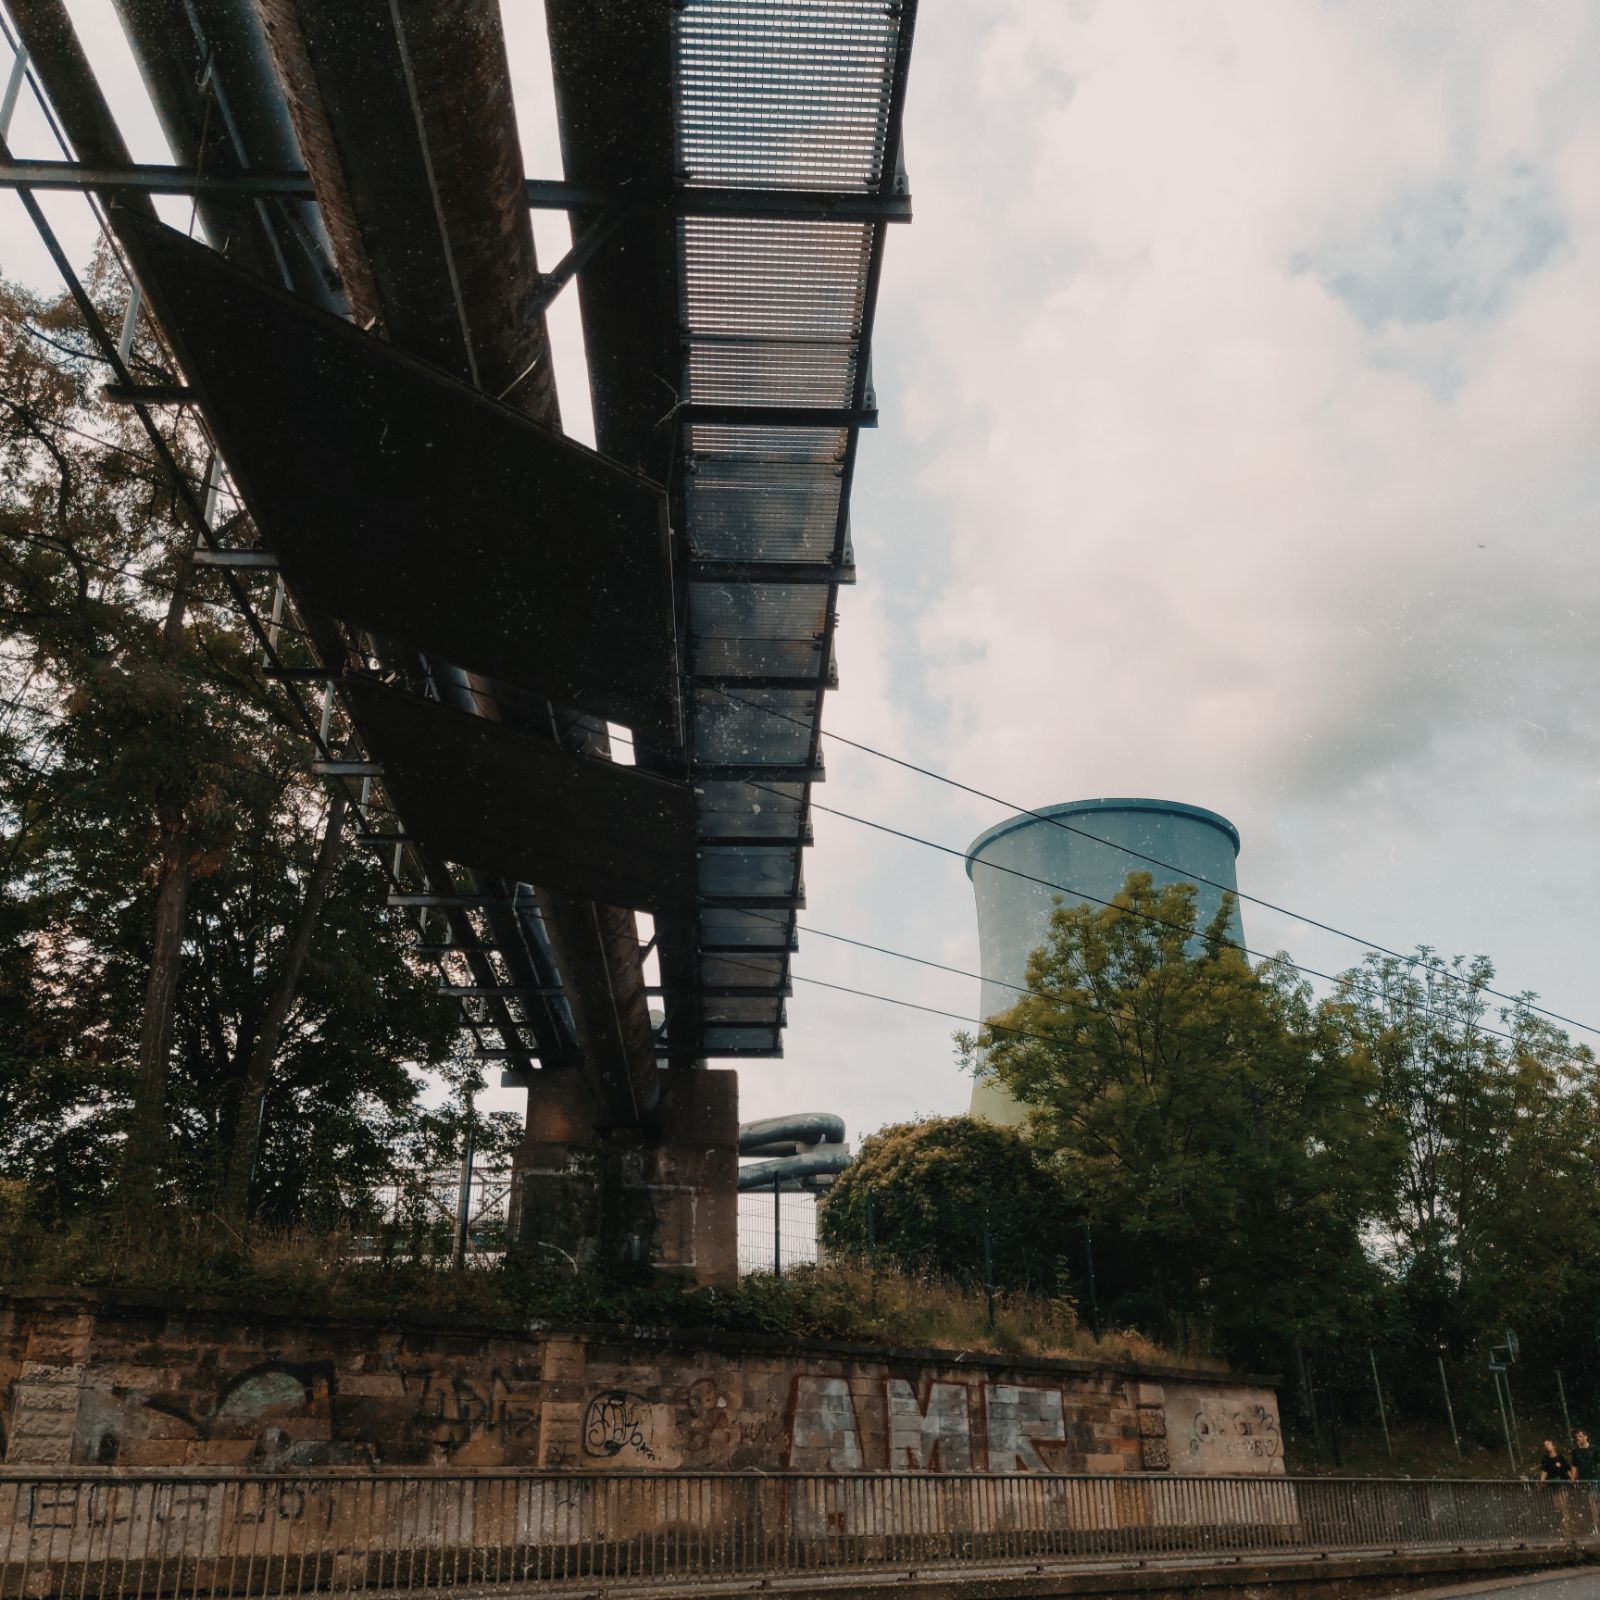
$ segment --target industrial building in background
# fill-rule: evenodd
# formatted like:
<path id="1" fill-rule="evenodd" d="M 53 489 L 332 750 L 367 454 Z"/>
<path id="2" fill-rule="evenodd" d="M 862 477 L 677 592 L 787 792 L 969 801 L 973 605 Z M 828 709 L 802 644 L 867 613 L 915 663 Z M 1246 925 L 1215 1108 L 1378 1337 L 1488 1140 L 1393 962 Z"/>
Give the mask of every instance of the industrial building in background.
<path id="1" fill-rule="evenodd" d="M 1215 812 L 1182 803 L 1143 798 L 1116 798 L 1065 803 L 1018 814 L 981 833 L 968 848 L 966 862 L 976 901 L 983 983 L 980 1015 L 987 1020 L 1011 1008 L 1026 982 L 1029 955 L 1044 942 L 1056 905 L 1110 903 L 1121 890 L 1130 871 L 1148 871 L 1157 888 L 1179 882 L 1195 885 L 1198 920 L 1203 927 L 1215 915 L 1225 890 L 1236 890 L 1235 864 L 1241 841 L 1234 825 Z M 1027 1113 L 999 1085 L 979 1080 L 972 1091 L 971 1113 L 1001 1124 L 1018 1125 Z M 1236 900 L 1229 925 L 1231 936 L 1242 945 L 1243 934 Z"/>

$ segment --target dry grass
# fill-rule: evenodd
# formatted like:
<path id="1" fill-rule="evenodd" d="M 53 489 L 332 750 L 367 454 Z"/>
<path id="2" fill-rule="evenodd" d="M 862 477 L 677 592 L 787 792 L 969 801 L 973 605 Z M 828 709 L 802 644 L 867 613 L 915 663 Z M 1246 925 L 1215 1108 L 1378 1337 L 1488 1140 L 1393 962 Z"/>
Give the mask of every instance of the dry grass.
<path id="1" fill-rule="evenodd" d="M 791 1315 L 816 1317 L 818 1335 L 1022 1357 L 1093 1359 L 1115 1364 L 1197 1365 L 1197 1358 L 1167 1351 L 1134 1329 L 1107 1329 L 1098 1338 L 1081 1322 L 1076 1306 L 1069 1298 L 1042 1298 L 1019 1293 L 996 1293 L 992 1326 L 986 1294 L 980 1289 L 947 1280 L 913 1276 L 851 1262 L 840 1262 L 788 1275 Z M 740 1288 L 747 1297 L 770 1292 L 783 1301 L 786 1292 L 768 1275 L 748 1277 Z"/>
<path id="2" fill-rule="evenodd" d="M 1111 1329 L 1094 1338 L 1069 1299 L 997 1293 L 992 1326 L 983 1290 L 849 1261 L 746 1277 L 730 1290 L 686 1290 L 639 1275 L 631 1278 L 528 1271 L 511 1265 L 472 1265 L 457 1271 L 444 1262 L 359 1256 L 346 1232 L 239 1233 L 214 1219 L 174 1214 L 142 1227 L 111 1217 L 49 1231 L 0 1225 L 0 1281 L 8 1292 L 73 1286 L 183 1296 L 216 1296 L 297 1306 L 309 1313 L 377 1313 L 426 1319 L 431 1313 L 546 1322 L 606 1323 L 919 1347 L 1026 1358 L 1066 1357 L 1120 1364 L 1218 1366 L 1204 1355 L 1166 1350 L 1134 1330 Z"/>

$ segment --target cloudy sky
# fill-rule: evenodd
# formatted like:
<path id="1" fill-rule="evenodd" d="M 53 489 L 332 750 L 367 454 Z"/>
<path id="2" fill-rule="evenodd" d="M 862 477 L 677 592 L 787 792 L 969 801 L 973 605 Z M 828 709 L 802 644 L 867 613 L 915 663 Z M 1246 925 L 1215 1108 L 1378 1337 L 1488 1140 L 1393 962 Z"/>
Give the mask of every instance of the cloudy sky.
<path id="1" fill-rule="evenodd" d="M 1381 943 L 1490 954 L 1507 990 L 1536 989 L 1554 1010 L 1600 1022 L 1600 717 L 1596 633 L 1600 578 L 1600 9 L 1590 4 L 1318 3 L 1314 0 L 923 0 L 906 122 L 916 222 L 891 236 L 873 360 L 884 425 L 863 440 L 852 520 L 861 583 L 845 594 L 829 727 L 1027 806 L 1102 795 L 1154 795 L 1214 807 L 1241 829 L 1240 886 Z M 743 1069 L 744 1114 L 836 1109 L 855 1138 L 888 1120 L 966 1106 L 945 1020 L 797 982 L 785 1060 Z M 819 814 L 802 924 L 976 969 L 972 896 L 960 862 Z M 832 743 L 820 801 L 960 847 L 1006 812 Z M 795 972 L 972 1017 L 978 985 L 813 937 L 804 937 Z M 518 0 L 506 12 L 531 174 L 559 172 L 538 6 Z M 103 0 L 71 3 L 140 158 L 167 159 Z M 1247 906 L 1248 942 L 1332 971 L 1356 961 L 1359 947 Z M 570 302 L 557 307 L 558 368 L 569 427 L 582 432 L 581 357 Z M 5 270 L 49 281 L 10 196 L 0 204 Z M 51 204 L 81 254 L 88 237 L 70 199 Z M 565 223 L 540 218 L 542 256 L 560 253 Z M 21 154 L 53 154 L 25 119 L 13 140 Z"/>

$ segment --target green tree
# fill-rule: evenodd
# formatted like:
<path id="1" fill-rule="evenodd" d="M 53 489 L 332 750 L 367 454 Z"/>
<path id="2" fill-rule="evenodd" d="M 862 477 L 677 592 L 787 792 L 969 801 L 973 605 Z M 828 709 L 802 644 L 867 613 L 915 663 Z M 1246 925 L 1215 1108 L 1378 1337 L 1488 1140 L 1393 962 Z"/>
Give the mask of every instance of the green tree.
<path id="1" fill-rule="evenodd" d="M 1226 935 L 1231 902 L 1201 929 L 1191 885 L 1153 886 L 1150 874 L 1135 872 L 1110 907 L 1057 906 L 1044 944 L 1029 960 L 1026 996 L 963 1045 L 975 1070 L 994 1077 L 1029 1111 L 1028 1132 L 1099 1226 L 1113 1228 L 1148 1280 L 1149 1303 L 1128 1308 L 1154 1332 L 1182 1344 L 1208 1333 L 1239 1359 L 1281 1352 L 1298 1339 L 1337 1333 L 1359 1317 L 1373 1279 L 1361 1246 L 1361 1225 L 1384 1181 L 1387 1146 L 1372 1137 L 1372 1076 L 1347 1052 L 1307 989 L 1276 961 L 1254 968 Z"/>
<path id="2" fill-rule="evenodd" d="M 1584 1359 L 1591 1356 L 1600 1252 L 1600 1210 L 1593 1178 L 1600 1149 L 1594 1056 L 1522 1002 L 1492 1011 L 1487 993 L 1495 972 L 1486 957 L 1444 959 L 1424 945 L 1410 959 L 1375 955 L 1342 976 L 1327 1009 L 1347 1051 L 1362 1060 L 1377 1086 L 1375 1105 L 1399 1153 L 1394 1182 L 1380 1211 L 1381 1254 L 1403 1297 L 1408 1333 L 1421 1352 L 1444 1346 L 1460 1355 L 1498 1339 L 1507 1324 L 1554 1349 L 1581 1330 Z"/>
<path id="3" fill-rule="evenodd" d="M 329 1209 L 382 1168 L 415 1114 L 416 1080 L 405 1064 L 448 1055 L 454 1011 L 406 951 L 411 930 L 384 902 L 383 878 L 370 858 L 347 851 L 345 804 L 309 779 L 309 747 L 224 588 L 196 574 L 171 482 L 125 411 L 99 403 L 104 373 L 74 307 L 0 285 L 0 1003 L 0 1173 L 24 1179 L 39 1214 L 61 1217 L 106 1204 L 117 1172 L 133 1201 L 286 1219 Z M 201 475 L 205 458 L 191 422 L 170 430 L 181 472 Z M 116 280 L 101 270 L 94 286 L 116 314 Z M 150 370 L 160 353 L 141 344 L 135 362 Z M 239 522 L 227 537 L 247 545 L 249 526 Z"/>
<path id="4" fill-rule="evenodd" d="M 1076 1213 L 1057 1173 L 1018 1132 L 968 1117 L 953 1116 L 887 1126 L 865 1139 L 856 1159 L 836 1181 L 819 1210 L 819 1239 L 828 1250 L 863 1255 L 872 1244 L 880 1260 L 911 1273 L 933 1273 L 971 1283 L 983 1281 L 983 1234 L 988 1228 L 994 1277 L 998 1287 L 1052 1293 L 1061 1285 L 1061 1256 L 1066 1252 Z"/>

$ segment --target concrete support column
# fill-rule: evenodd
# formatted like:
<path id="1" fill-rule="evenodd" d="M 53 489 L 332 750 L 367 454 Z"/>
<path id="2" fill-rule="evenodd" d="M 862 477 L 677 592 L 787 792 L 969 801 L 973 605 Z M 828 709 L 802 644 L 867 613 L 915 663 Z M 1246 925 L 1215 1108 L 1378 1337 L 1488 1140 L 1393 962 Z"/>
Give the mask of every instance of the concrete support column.
<path id="1" fill-rule="evenodd" d="M 514 1154 L 510 1221 L 516 1249 L 533 1266 L 589 1268 L 647 1262 L 661 1273 L 698 1286 L 729 1285 L 737 1279 L 737 1075 L 730 1070 L 680 1069 L 661 1072 L 661 1097 L 653 1129 L 606 1130 L 600 1126 L 596 1101 L 584 1076 L 576 1071 L 537 1073 L 530 1092 L 526 1139 Z"/>

